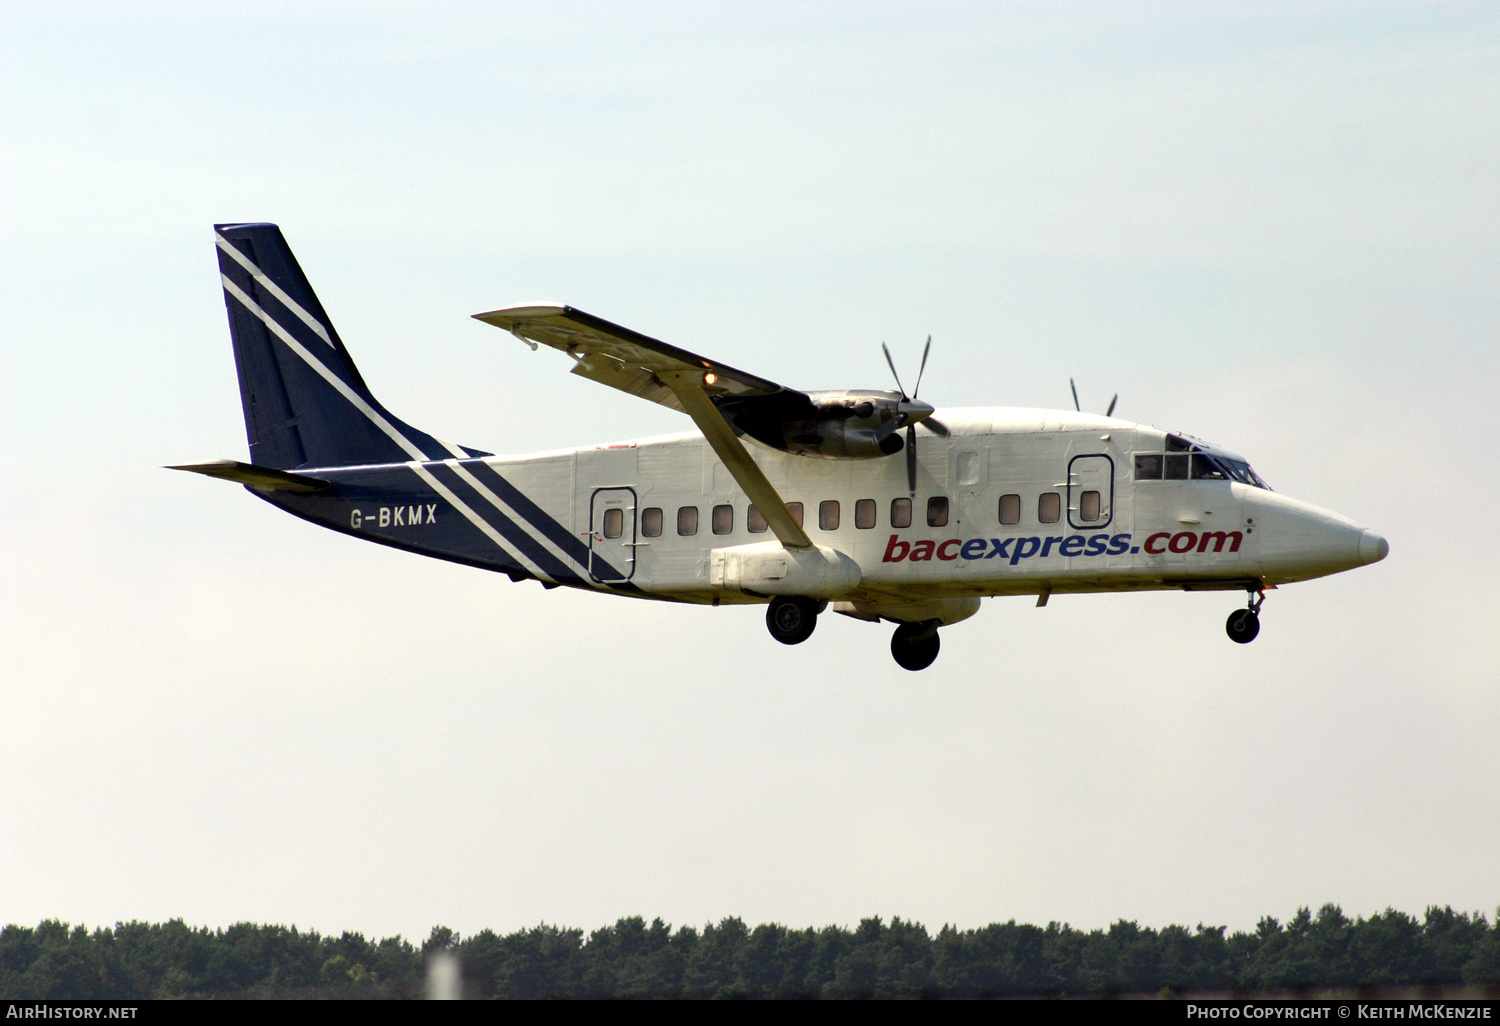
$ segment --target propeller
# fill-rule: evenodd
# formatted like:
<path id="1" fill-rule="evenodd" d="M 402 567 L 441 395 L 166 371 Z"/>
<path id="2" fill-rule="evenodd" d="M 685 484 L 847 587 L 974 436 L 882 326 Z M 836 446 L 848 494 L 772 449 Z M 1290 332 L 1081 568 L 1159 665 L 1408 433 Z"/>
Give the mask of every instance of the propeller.
<path id="1" fill-rule="evenodd" d="M 1070 378 L 1070 387 L 1075 405 L 1075 411 L 1081 412 L 1081 407 L 1074 379 Z M 1117 393 L 1112 396 L 1104 416 L 1108 417 L 1112 416 L 1119 397 Z"/>
<path id="2" fill-rule="evenodd" d="M 924 348 L 915 387 L 909 397 L 900 379 L 888 346 L 882 341 L 882 348 L 889 367 L 901 393 L 902 398 L 898 408 L 900 420 L 893 423 L 893 431 L 904 425 L 907 430 L 905 444 L 909 493 L 914 497 L 917 468 L 916 437 L 916 426 L 919 421 L 940 436 L 947 437 L 950 433 L 947 427 L 932 417 L 934 409 L 931 405 L 918 401 L 917 396 L 931 348 L 931 336 L 928 335 Z"/>

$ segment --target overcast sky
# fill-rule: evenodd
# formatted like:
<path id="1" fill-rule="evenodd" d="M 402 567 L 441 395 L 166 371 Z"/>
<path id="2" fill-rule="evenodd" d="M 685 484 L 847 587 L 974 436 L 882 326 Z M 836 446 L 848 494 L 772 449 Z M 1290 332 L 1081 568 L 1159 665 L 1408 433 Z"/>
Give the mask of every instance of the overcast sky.
<path id="1" fill-rule="evenodd" d="M 1500 578 L 1494 433 L 1500 394 L 1500 10 L 1492 4 L 1339 3 L 1320 4 L 62 4 L 0 5 L 0 791 L 0 922 L 255 921 L 423 938 L 436 922 L 467 932 L 555 922 L 592 928 L 632 913 L 693 925 L 728 915 L 800 926 L 899 915 L 937 926 L 1026 921 L 1253 924 L 1332 900 L 1352 915 L 1446 904 L 1493 913 L 1500 897 Z M 934 669 L 911 675 L 890 661 L 888 629 L 828 615 L 805 646 L 775 644 L 758 608 L 685 608 L 542 588 L 321 532 L 223 483 L 157 468 L 247 452 L 209 225 L 235 219 L 279 222 L 373 390 L 402 419 L 468 445 L 515 453 L 684 429 L 680 415 L 570 376 L 556 352 L 532 352 L 469 314 L 531 299 L 556 299 L 797 388 L 887 387 L 881 340 L 912 365 L 928 332 L 935 340 L 922 397 L 940 405 L 1068 406 L 1071 375 L 1089 407 L 1202 436 L 1245 454 L 1278 491 L 1343 512 L 1391 539 L 1385 563 L 1272 593 L 1253 646 L 1225 638 L 1232 593 L 997 599 L 949 631 Z"/>

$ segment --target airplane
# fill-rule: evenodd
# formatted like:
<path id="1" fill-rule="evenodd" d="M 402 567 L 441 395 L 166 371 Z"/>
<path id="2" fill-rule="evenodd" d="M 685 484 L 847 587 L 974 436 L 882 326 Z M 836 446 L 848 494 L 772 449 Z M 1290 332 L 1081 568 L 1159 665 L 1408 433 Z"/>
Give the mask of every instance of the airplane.
<path id="1" fill-rule="evenodd" d="M 1390 550 L 1386 539 L 1346 517 L 1272 491 L 1242 456 L 1201 439 L 1115 418 L 1072 410 L 932 407 L 904 390 L 886 349 L 897 389 L 795 390 L 558 303 L 533 303 L 474 314 L 537 350 L 542 344 L 567 354 L 573 374 L 687 414 L 696 431 L 506 457 L 444 440 L 395 418 L 370 392 L 276 224 L 216 224 L 215 240 L 249 443 L 250 462 L 220 459 L 171 467 L 234 482 L 285 512 L 355 538 L 529 580 L 629 597 L 708 605 L 765 604 L 771 637 L 789 646 L 808 640 L 824 610 L 894 627 L 890 648 L 897 665 L 912 671 L 929 667 L 940 652 L 939 630 L 974 616 L 986 596 L 1032 596 L 1043 607 L 1052 595 L 1162 590 L 1246 592 L 1247 602 L 1226 620 L 1227 636 L 1241 645 L 1256 638 L 1267 590 L 1379 562 Z"/>

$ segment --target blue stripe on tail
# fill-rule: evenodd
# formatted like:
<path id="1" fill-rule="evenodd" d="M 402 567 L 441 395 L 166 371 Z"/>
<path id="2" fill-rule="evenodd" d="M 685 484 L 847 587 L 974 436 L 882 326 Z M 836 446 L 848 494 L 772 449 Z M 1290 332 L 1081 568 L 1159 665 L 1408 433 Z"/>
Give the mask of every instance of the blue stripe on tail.
<path id="1" fill-rule="evenodd" d="M 410 459 L 448 459 L 457 453 L 437 439 L 395 418 L 373 398 L 277 226 L 270 224 L 216 225 L 219 261 L 241 389 L 252 464 L 280 469 L 403 462 Z M 459 454 L 485 455 L 477 451 L 459 448 Z"/>

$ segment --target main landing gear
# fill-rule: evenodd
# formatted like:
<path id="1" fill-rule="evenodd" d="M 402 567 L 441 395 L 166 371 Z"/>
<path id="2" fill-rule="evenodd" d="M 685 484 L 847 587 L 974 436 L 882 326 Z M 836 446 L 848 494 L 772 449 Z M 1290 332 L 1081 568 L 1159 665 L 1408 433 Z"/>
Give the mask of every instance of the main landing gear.
<path id="1" fill-rule="evenodd" d="M 914 671 L 925 669 L 934 662 L 940 652 L 940 639 L 938 634 L 939 620 L 931 620 L 922 622 L 907 622 L 899 624 L 892 637 L 891 652 L 898 665 L 907 670 Z"/>
<path id="2" fill-rule="evenodd" d="M 799 644 L 807 640 L 815 631 L 818 615 L 826 608 L 827 602 L 801 597 L 783 597 L 774 598 L 769 605 L 766 618 L 769 631 L 775 640 L 787 645 Z"/>
<path id="3" fill-rule="evenodd" d="M 806 641 L 815 631 L 818 615 L 827 607 L 827 602 L 798 596 L 783 596 L 772 599 L 767 609 L 766 622 L 772 637 L 782 644 L 793 645 Z M 910 671 L 924 670 L 936 660 L 941 646 L 938 630 L 942 620 L 934 619 L 918 622 L 900 622 L 891 639 L 891 652 L 898 665 Z"/>
<path id="4" fill-rule="evenodd" d="M 1265 589 L 1251 589 L 1248 608 L 1231 613 L 1226 623 L 1226 631 L 1231 640 L 1240 644 L 1247 644 L 1255 639 L 1260 630 L 1259 611 L 1265 599 Z"/>

